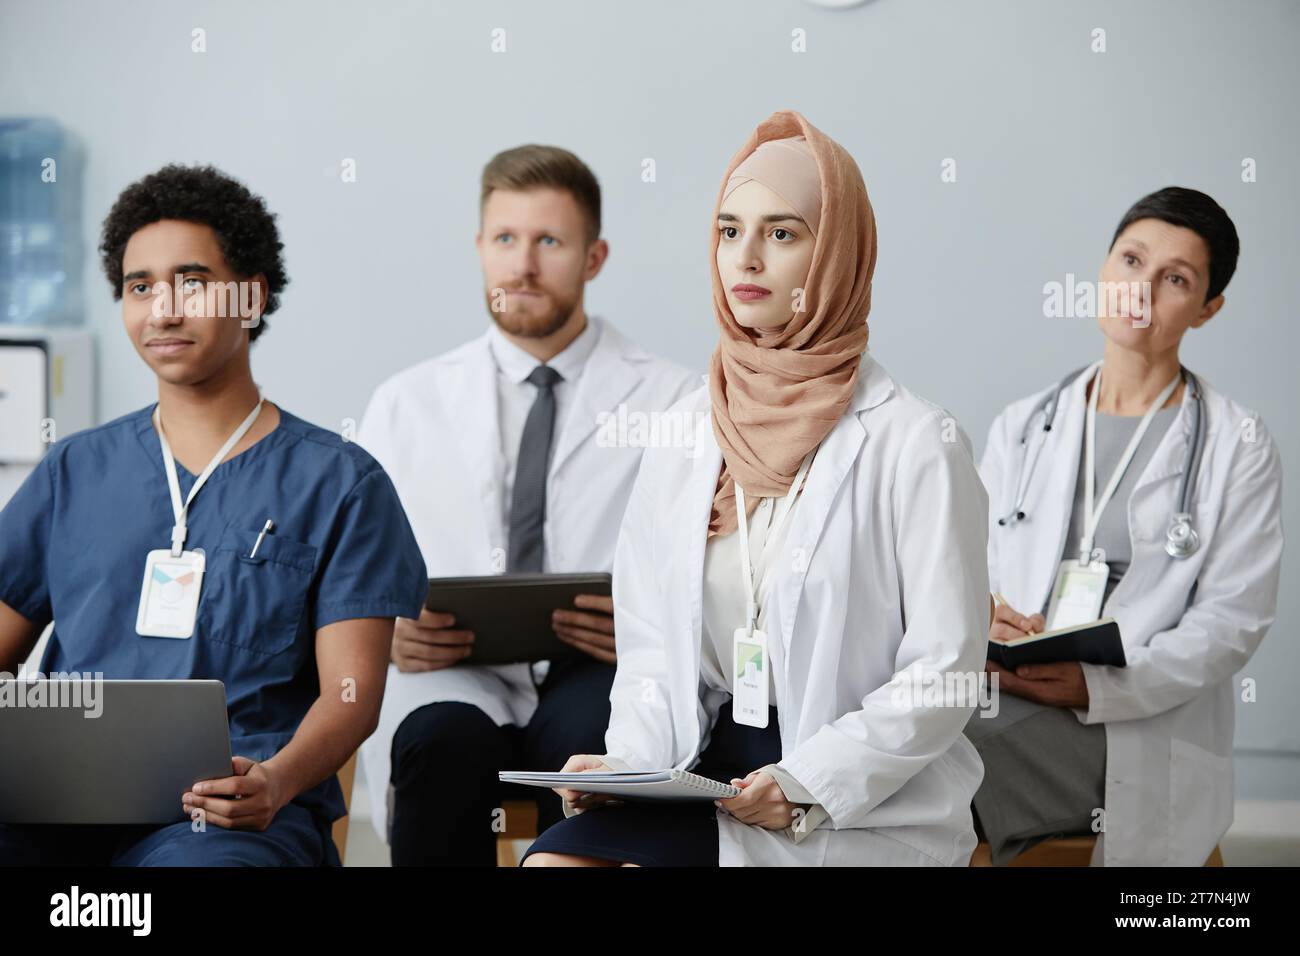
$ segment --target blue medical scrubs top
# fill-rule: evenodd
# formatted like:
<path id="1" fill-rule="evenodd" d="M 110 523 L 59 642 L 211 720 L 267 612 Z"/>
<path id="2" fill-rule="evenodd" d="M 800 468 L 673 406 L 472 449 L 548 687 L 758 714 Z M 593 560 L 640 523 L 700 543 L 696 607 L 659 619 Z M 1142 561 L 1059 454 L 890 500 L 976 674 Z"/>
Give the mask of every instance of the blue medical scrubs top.
<path id="1" fill-rule="evenodd" d="M 35 624 L 56 623 L 41 664 L 42 672 L 102 672 L 106 679 L 219 679 L 225 684 L 233 754 L 264 761 L 284 747 L 321 691 L 315 660 L 315 631 L 336 621 L 367 617 L 418 617 L 427 591 L 426 567 L 391 480 L 366 450 L 281 409 L 279 426 L 241 454 L 217 467 L 189 507 L 186 550 L 204 549 L 206 561 L 195 630 L 191 639 L 140 637 L 134 629 L 147 552 L 169 547 L 173 518 L 159 439 L 151 421 L 152 406 L 56 442 L 0 514 L 0 599 Z M 340 786 L 334 777 L 297 797 L 332 820 L 346 813 Z M 176 462 L 182 501 L 197 478 Z M 253 558 L 248 557 L 267 518 L 275 522 Z"/>

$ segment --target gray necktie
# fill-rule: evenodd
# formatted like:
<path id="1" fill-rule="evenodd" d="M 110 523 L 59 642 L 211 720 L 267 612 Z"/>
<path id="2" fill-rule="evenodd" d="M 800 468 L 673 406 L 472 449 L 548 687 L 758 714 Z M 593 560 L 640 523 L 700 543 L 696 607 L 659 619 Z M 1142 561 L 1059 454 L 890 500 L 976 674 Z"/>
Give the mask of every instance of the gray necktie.
<path id="1" fill-rule="evenodd" d="M 546 365 L 538 365 L 526 379 L 537 387 L 537 394 L 526 419 L 519 447 L 512 493 L 509 527 L 507 570 L 513 572 L 541 572 L 543 565 L 543 530 L 546 508 L 546 482 L 555 415 L 554 386 L 563 378 L 556 370 Z"/>

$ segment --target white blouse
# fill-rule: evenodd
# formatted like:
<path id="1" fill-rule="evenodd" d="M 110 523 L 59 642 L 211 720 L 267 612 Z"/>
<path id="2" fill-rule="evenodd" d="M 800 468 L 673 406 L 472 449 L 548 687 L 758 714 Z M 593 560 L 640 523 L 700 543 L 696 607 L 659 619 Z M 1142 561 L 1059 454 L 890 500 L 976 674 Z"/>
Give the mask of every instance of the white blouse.
<path id="1" fill-rule="evenodd" d="M 746 623 L 746 585 L 742 578 L 739 530 L 710 538 L 706 546 L 703 595 L 703 638 L 701 646 L 701 680 L 710 687 L 732 693 L 734 681 L 733 662 L 734 630 Z M 770 532 L 780 518 L 784 498 L 763 497 L 748 522 L 751 563 L 758 586 L 759 609 L 756 627 L 767 634 L 769 644 L 781 638 L 767 630 L 766 597 L 775 577 L 773 569 L 792 558 L 785 550 L 784 544 L 802 498 L 802 485 L 774 536 Z M 789 801 L 809 806 L 802 828 L 791 826 L 785 830 L 797 844 L 826 817 L 826 813 L 809 791 L 778 763 L 759 768 L 774 778 Z M 777 704 L 774 669 L 769 666 L 768 697 L 770 706 Z"/>
<path id="2" fill-rule="evenodd" d="M 732 662 L 734 631 L 745 624 L 746 606 L 746 587 L 742 578 L 739 531 L 734 531 L 725 535 L 716 535 L 707 542 L 704 569 L 701 674 L 708 686 L 731 693 L 734 681 Z M 752 567 L 758 584 L 759 608 L 757 627 L 765 632 L 767 616 L 765 597 L 771 584 L 773 564 L 784 559 L 783 546 L 802 495 L 797 494 L 790 507 L 790 511 L 774 539 L 769 536 L 783 498 L 763 497 L 749 520 L 749 541 Z M 776 693 L 773 673 L 769 666 L 768 683 L 769 705 L 776 705 Z M 768 632 L 768 640 L 780 639 Z"/>

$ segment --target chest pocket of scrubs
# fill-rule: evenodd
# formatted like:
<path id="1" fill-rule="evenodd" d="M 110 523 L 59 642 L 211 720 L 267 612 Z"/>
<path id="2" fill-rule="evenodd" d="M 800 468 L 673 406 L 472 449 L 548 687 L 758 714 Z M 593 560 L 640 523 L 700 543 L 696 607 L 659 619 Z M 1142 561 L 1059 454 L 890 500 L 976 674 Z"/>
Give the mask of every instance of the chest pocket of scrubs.
<path id="1" fill-rule="evenodd" d="M 215 552 L 208 557 L 208 569 L 204 579 L 205 634 L 208 639 L 268 655 L 280 654 L 294 645 L 303 617 L 318 552 L 315 546 L 272 533 L 263 536 L 255 557 L 249 557 L 262 529 L 228 525 Z"/>

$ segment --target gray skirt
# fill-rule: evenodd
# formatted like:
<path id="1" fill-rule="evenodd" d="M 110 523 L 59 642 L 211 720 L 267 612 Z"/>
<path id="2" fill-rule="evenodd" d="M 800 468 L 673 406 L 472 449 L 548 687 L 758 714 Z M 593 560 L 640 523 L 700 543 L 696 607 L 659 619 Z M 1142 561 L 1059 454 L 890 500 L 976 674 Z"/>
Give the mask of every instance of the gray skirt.
<path id="1" fill-rule="evenodd" d="M 978 836 L 989 843 L 993 865 L 1003 865 L 1040 842 L 1061 836 L 1092 835 L 1098 809 L 1104 808 L 1106 753 L 1104 724 L 1083 725 L 1069 708 L 1039 704 L 1008 693 L 1000 693 L 998 716 L 984 718 L 978 708 L 964 731 L 981 756 L 986 773 L 971 805 Z"/>

